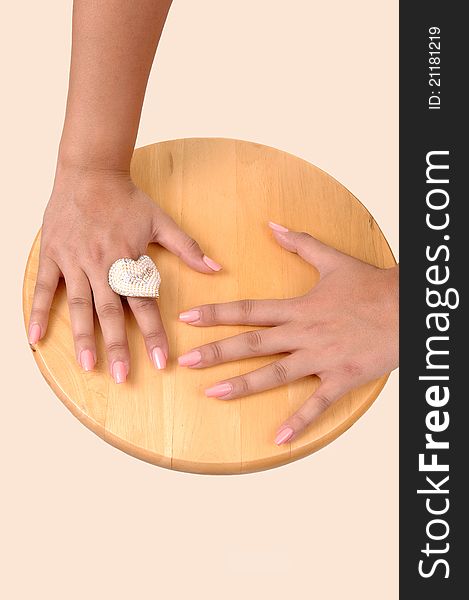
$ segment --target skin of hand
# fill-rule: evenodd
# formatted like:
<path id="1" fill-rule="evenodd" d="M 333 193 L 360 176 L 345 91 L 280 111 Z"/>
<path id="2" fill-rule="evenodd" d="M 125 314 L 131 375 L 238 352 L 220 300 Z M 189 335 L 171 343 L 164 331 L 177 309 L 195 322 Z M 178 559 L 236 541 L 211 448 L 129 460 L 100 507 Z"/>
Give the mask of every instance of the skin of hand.
<path id="1" fill-rule="evenodd" d="M 278 445 L 288 442 L 299 434 L 336 400 L 352 389 L 392 371 L 398 366 L 398 268 L 380 269 L 344 254 L 322 243 L 305 232 L 296 232 L 274 223 L 269 223 L 276 240 L 286 250 L 296 253 L 319 271 L 320 281 L 304 295 L 296 298 L 268 300 L 246 300 L 196 306 L 180 314 L 178 319 L 193 326 L 210 326 L 222 324 L 244 324 L 264 327 L 197 347 L 178 358 L 179 365 L 191 368 L 204 368 L 217 364 L 249 357 L 282 353 L 288 354 L 266 366 L 240 376 L 221 381 L 204 391 L 207 396 L 230 400 L 279 386 L 309 375 L 318 375 L 321 384 L 298 410 L 283 423 L 277 431 L 275 441 Z"/>
<path id="2" fill-rule="evenodd" d="M 157 242 L 176 254 L 192 268 L 203 273 L 212 273 L 222 267 L 205 256 L 196 242 L 178 228 L 174 221 L 133 185 L 130 176 L 130 162 L 136 138 L 147 80 L 162 30 L 171 4 L 171 0 L 75 0 L 73 6 L 72 51 L 66 114 L 60 145 L 53 191 L 44 215 L 38 274 L 28 332 L 29 342 L 33 345 L 45 336 L 52 301 L 60 276 L 65 279 L 77 360 L 85 370 L 93 369 L 97 360 L 93 324 L 93 305 L 97 312 L 105 343 L 110 371 L 116 383 L 125 382 L 129 371 L 130 361 L 121 298 L 108 286 L 108 269 L 115 260 L 126 257 L 136 259 L 146 252 L 148 243 Z M 129 298 L 129 303 L 144 337 L 149 356 L 157 368 L 164 368 L 168 355 L 168 344 L 156 301 L 148 298 Z"/>
<path id="3" fill-rule="evenodd" d="M 97 362 L 94 328 L 93 305 L 96 309 L 104 339 L 110 371 L 116 383 L 125 382 L 129 371 L 130 360 L 123 307 L 120 297 L 108 285 L 108 269 L 118 257 L 136 258 L 145 253 L 149 243 L 158 243 L 177 255 L 190 267 L 202 273 L 212 273 L 222 268 L 216 262 L 205 256 L 197 243 L 180 229 L 173 220 L 139 189 L 135 187 L 129 177 L 112 173 L 75 173 L 57 178 L 48 206 L 45 211 L 41 241 L 39 269 L 30 321 L 29 342 L 34 345 L 46 332 L 50 308 L 60 276 L 65 280 L 73 336 L 77 360 L 84 370 L 92 370 Z M 168 356 L 168 342 L 161 319 L 157 303 L 154 298 L 127 298 L 144 338 L 149 357 L 158 369 L 165 368 Z"/>

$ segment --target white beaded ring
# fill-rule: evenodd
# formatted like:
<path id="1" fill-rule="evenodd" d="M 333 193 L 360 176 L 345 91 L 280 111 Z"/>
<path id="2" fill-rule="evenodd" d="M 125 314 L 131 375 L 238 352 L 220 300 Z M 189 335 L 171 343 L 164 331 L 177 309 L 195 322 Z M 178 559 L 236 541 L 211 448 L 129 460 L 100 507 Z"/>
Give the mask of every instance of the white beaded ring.
<path id="1" fill-rule="evenodd" d="M 142 255 L 136 260 L 129 258 L 121 258 L 115 261 L 111 266 L 109 270 L 108 279 L 109 284 L 113 291 L 122 296 L 135 297 L 151 297 L 158 298 L 161 279 L 160 274 L 153 260 L 148 255 Z"/>

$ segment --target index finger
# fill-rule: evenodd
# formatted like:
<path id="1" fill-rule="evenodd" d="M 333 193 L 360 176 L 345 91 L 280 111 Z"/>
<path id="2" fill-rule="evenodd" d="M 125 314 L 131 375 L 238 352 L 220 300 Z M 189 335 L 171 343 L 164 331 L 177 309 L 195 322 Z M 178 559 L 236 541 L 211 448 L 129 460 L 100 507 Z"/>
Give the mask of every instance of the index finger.
<path id="1" fill-rule="evenodd" d="M 273 326 L 281 324 L 289 320 L 291 308 L 293 303 L 293 299 L 258 300 L 247 299 L 229 302 L 201 305 L 180 313 L 179 320 L 194 326 L 206 326 L 222 324 L 238 324 L 268 326 Z"/>

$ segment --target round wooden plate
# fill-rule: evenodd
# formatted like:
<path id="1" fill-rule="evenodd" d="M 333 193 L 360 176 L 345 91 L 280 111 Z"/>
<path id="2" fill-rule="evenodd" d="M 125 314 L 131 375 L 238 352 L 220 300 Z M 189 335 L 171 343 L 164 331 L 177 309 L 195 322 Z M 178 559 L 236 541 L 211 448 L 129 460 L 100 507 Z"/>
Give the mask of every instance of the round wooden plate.
<path id="1" fill-rule="evenodd" d="M 210 276 L 194 272 L 173 255 L 155 244 L 148 249 L 162 275 L 159 304 L 170 343 L 168 367 L 160 373 L 151 365 L 135 320 L 125 305 L 132 369 L 127 384 L 116 385 L 109 375 L 100 331 L 97 322 L 98 364 L 94 372 L 82 372 L 75 359 L 64 284 L 61 280 L 52 308 L 47 336 L 35 348 L 34 356 L 43 375 L 56 394 L 81 422 L 114 446 L 134 456 L 159 466 L 196 473 L 231 474 L 250 472 L 282 465 L 318 450 L 349 428 L 368 408 L 384 386 L 386 376 L 345 395 L 293 443 L 278 447 L 273 442 L 276 429 L 313 392 L 319 380 L 311 376 L 289 385 L 236 400 L 224 401 L 205 397 L 203 389 L 218 381 L 265 365 L 276 357 L 253 358 L 199 370 L 177 367 L 177 356 L 198 345 L 254 328 L 245 326 L 193 327 L 177 321 L 178 313 L 198 304 L 248 298 L 285 298 L 303 294 L 317 282 L 317 270 L 277 245 L 266 223 L 271 220 L 295 230 L 304 230 L 336 248 L 379 267 L 391 267 L 396 263 L 384 236 L 366 209 L 349 191 L 323 171 L 294 156 L 272 148 L 245 141 L 212 138 L 174 140 L 136 149 L 132 163 L 132 180 L 170 214 L 187 233 L 199 242 L 205 252 L 223 265 L 223 270 Z M 40 241 L 40 231 L 32 246 L 26 268 L 23 291 L 24 319 L 28 323 L 37 270 Z"/>

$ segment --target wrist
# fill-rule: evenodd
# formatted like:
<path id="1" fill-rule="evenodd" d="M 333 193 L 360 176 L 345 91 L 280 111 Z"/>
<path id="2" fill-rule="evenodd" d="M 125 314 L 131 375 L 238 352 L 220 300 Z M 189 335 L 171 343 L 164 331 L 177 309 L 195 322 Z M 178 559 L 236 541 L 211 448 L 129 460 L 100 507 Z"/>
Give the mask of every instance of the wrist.
<path id="1" fill-rule="evenodd" d="M 97 190 L 106 190 L 127 189 L 131 191 L 133 184 L 130 175 L 130 170 L 123 167 L 122 168 L 104 163 L 92 161 L 64 160 L 59 156 L 57 163 L 53 187 L 55 192 L 59 193 L 73 189 L 75 192 L 76 199 L 82 201 L 87 198 L 96 197 Z"/>
<path id="2" fill-rule="evenodd" d="M 87 174 L 102 174 L 126 176 L 130 176 L 130 159 L 117 156 L 108 155 L 105 153 L 94 153 L 89 151 L 81 152 L 78 150 L 70 151 L 61 147 L 58 155 L 56 169 L 56 176 L 59 176 L 76 173 Z"/>
<path id="3" fill-rule="evenodd" d="M 130 175 L 130 164 L 133 151 L 133 147 L 128 140 L 103 134 L 96 131 L 87 133 L 71 131 L 71 127 L 64 127 L 59 149 L 57 163 L 57 172 L 77 172 L 85 173 L 101 173 Z"/>
<path id="4" fill-rule="evenodd" d="M 107 155 L 104 153 L 99 154 L 90 152 L 82 152 L 75 150 L 72 152 L 60 146 L 56 167 L 55 180 L 85 179 L 90 178 L 121 179 L 130 179 L 130 159 L 126 160 L 116 156 Z"/>

